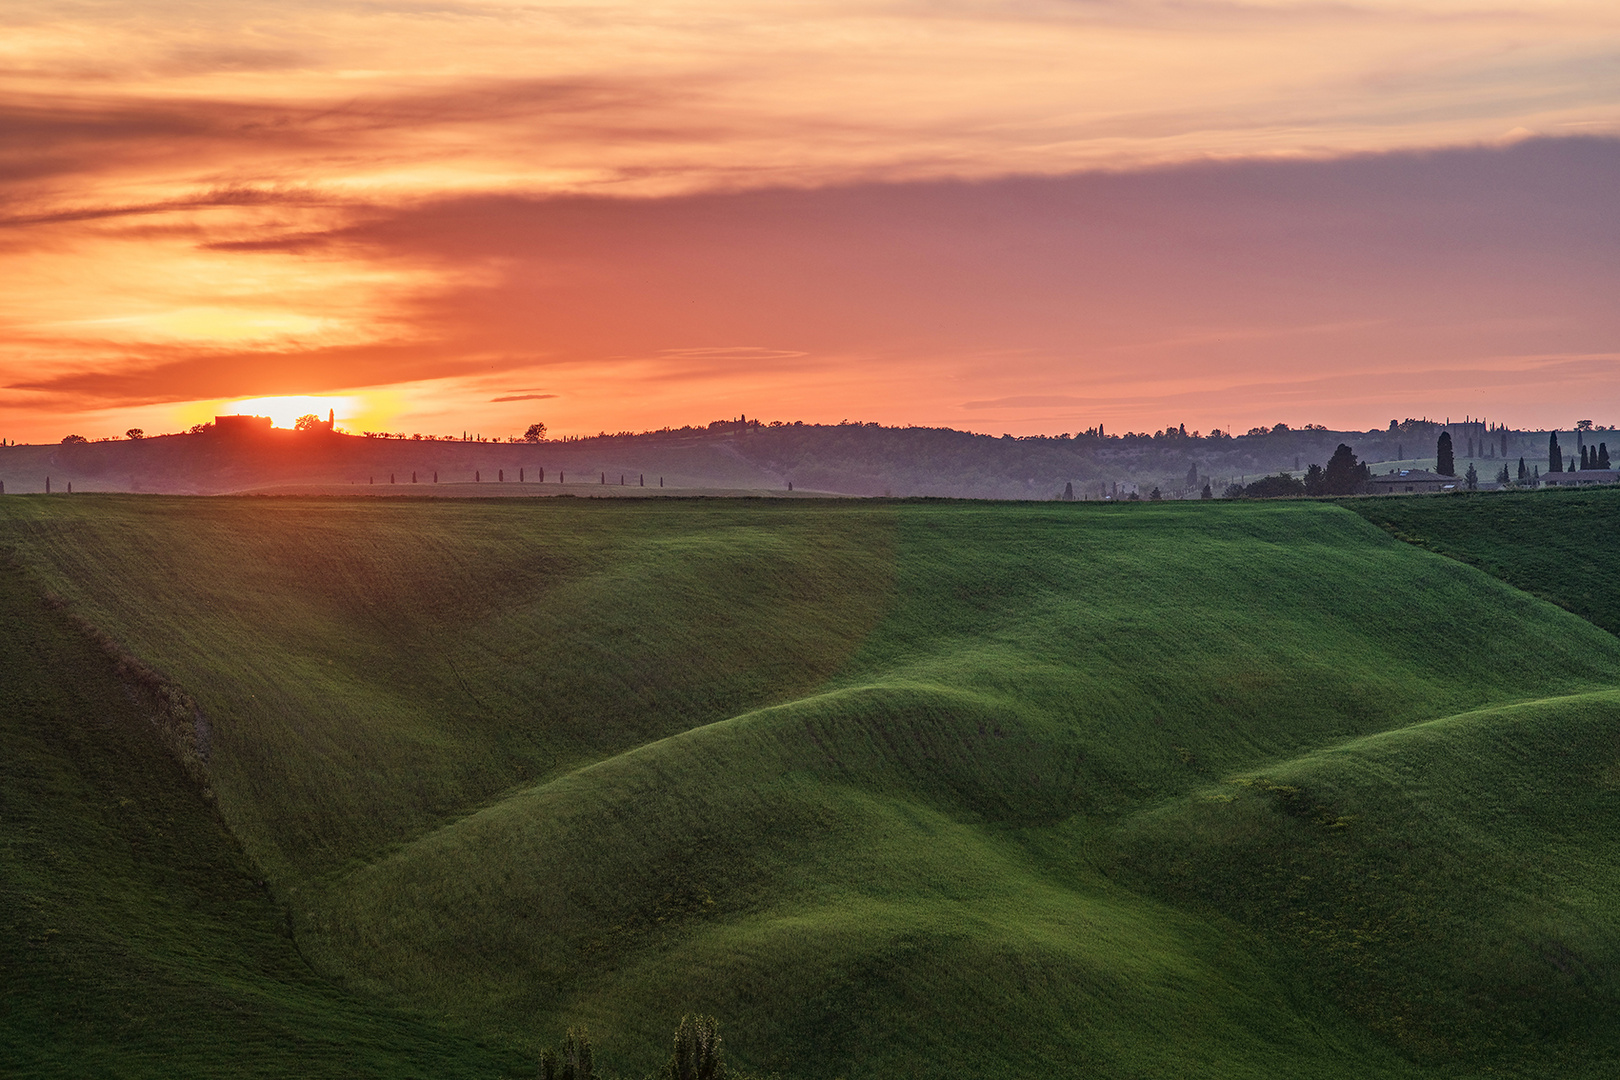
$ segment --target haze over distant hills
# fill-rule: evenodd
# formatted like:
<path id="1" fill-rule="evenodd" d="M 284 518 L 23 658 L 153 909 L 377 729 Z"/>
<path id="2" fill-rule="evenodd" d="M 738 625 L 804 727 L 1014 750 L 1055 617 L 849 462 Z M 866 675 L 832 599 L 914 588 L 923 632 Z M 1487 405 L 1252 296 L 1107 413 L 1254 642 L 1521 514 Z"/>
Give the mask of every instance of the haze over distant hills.
<path id="1" fill-rule="evenodd" d="M 1069 485 L 1079 500 L 1159 487 L 1166 498 L 1195 497 L 1206 482 L 1218 493 L 1228 483 L 1327 462 L 1339 442 L 1348 444 L 1376 471 L 1433 464 L 1437 434 L 1448 429 L 1456 447 L 1458 475 L 1472 461 L 1485 479 L 1519 458 L 1544 466 L 1549 434 L 1467 421 L 1449 425 L 1412 419 L 1369 432 L 1333 431 L 1321 427 L 1256 429 L 1244 435 L 1189 433 L 1178 425 L 1153 433 L 1107 433 L 1098 429 L 1056 436 L 998 437 L 948 429 L 852 423 L 821 425 L 740 420 L 672 430 L 537 442 L 470 441 L 356 436 L 323 430 L 225 434 L 214 431 L 143 438 L 0 448 L 0 480 L 8 493 L 73 490 L 199 494 L 254 493 L 352 493 L 359 487 L 387 489 L 386 494 L 458 494 L 509 495 L 686 492 L 824 493 L 859 496 L 930 496 L 1017 499 L 1057 498 Z M 1607 433 L 1599 428 L 1583 436 L 1594 444 Z M 1571 454 L 1578 440 L 1565 436 Z"/>

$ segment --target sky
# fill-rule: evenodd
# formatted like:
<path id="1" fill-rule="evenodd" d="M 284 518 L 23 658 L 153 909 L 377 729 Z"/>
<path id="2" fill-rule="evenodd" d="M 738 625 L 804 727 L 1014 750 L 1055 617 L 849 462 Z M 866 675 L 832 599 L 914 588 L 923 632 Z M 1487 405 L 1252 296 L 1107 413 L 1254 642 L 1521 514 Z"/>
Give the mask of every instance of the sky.
<path id="1" fill-rule="evenodd" d="M 1525 428 L 1620 423 L 1620 4 L 1579 0 L 797 0 L 526 3 L 520 0 L 11 1 L 0 10 L 0 434 L 23 443 L 183 429 L 218 412 L 335 413 L 350 430 L 511 435 L 540 420 L 556 435 L 660 428 L 736 417 L 937 425 L 1013 434 L 1321 424 L 1359 430 L 1407 417 L 1482 417 Z"/>

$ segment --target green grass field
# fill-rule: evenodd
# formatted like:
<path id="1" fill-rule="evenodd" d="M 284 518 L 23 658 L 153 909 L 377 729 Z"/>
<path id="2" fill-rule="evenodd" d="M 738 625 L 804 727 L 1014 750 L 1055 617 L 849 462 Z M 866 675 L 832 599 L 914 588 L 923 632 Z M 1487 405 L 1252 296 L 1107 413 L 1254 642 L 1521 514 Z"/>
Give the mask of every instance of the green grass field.
<path id="1" fill-rule="evenodd" d="M 36 675 L 82 696 L 49 709 L 24 704 L 15 723 L 53 730 L 112 708 L 119 680 L 67 616 L 89 623 L 185 689 L 201 707 L 211 804 L 145 739 L 177 814 L 221 846 L 188 888 L 227 891 L 261 876 L 269 886 L 216 920 L 218 940 L 172 941 L 180 900 L 147 893 L 81 915 L 109 940 L 151 940 L 150 963 L 183 954 L 198 988 L 237 984 L 234 965 L 254 966 L 263 1025 L 192 1048 L 197 1074 L 261 1056 L 268 1074 L 308 1052 L 308 1075 L 332 1072 L 341 1032 L 397 1055 L 394 1075 L 515 1075 L 570 1023 L 591 1026 L 601 1061 L 636 1076 L 657 1067 L 682 1012 L 714 1012 L 737 1065 L 794 1077 L 1335 1077 L 1612 1076 L 1619 1065 L 1620 852 L 1611 841 L 1620 801 L 1620 639 L 1487 574 L 1412 546 L 1335 505 L 845 503 L 737 501 L 182 499 L 0 499 L 0 546 L 20 565 L 6 602 L 59 641 Z M 102 805 L 144 778 L 68 770 L 47 739 L 15 736 L 41 795 L 6 802 L 7 839 L 53 824 L 83 874 L 117 885 L 123 864 L 92 842 Z M 51 1065 L 78 983 L 42 958 L 61 944 L 10 946 L 31 975 L 26 1008 L 5 1013 L 4 1041 Z M 122 986 L 153 981 L 149 1022 L 119 1040 L 82 1039 L 114 1075 L 136 1075 L 166 1054 L 191 1000 L 127 966 L 98 992 L 113 1011 Z M 6 921 L 25 927 L 49 858 L 28 846 L 6 869 Z M 276 1023 L 309 1030 L 314 1045 L 258 1049 Z"/>
<path id="2" fill-rule="evenodd" d="M 1479 567 L 1485 572 L 1568 609 L 1614 633 L 1620 633 L 1620 553 L 1608 541 L 1620 531 L 1620 491 L 1588 488 L 1484 493 L 1448 498 L 1348 500 L 1345 505 L 1399 538 Z"/>

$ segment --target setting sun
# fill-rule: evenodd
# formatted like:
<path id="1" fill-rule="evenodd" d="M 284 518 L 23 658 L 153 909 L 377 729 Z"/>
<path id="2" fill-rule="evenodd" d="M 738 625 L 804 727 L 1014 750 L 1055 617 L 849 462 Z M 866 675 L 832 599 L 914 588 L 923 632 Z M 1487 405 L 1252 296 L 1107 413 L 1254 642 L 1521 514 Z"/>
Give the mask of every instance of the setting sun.
<path id="1" fill-rule="evenodd" d="M 272 396 L 235 401 L 224 407 L 219 412 L 271 417 L 274 426 L 281 428 L 292 428 L 299 416 L 314 415 L 324 421 L 330 412 L 335 414 L 340 425 L 351 419 L 361 403 L 355 398 L 347 397 L 299 396 Z"/>

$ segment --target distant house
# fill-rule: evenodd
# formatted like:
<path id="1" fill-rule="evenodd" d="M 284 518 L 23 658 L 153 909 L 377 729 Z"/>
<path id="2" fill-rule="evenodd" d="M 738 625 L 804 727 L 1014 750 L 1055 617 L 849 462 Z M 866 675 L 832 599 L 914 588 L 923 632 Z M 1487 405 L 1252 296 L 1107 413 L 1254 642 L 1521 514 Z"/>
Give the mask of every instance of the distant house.
<path id="1" fill-rule="evenodd" d="M 1458 477 L 1442 475 L 1424 470 L 1407 470 L 1392 470 L 1388 473 L 1372 475 L 1367 482 L 1367 491 L 1372 494 L 1383 494 L 1452 491 L 1464 488 L 1464 481 Z"/>
<path id="2" fill-rule="evenodd" d="M 1581 486 L 1597 484 L 1612 484 L 1620 481 L 1620 471 L 1605 469 L 1589 469 L 1555 473 L 1543 473 L 1541 477 L 1542 486 Z"/>
<path id="3" fill-rule="evenodd" d="M 252 415 L 226 415 L 215 417 L 213 427 L 216 434 L 228 435 L 237 434 L 255 434 L 269 431 L 272 427 L 272 418 Z"/>

